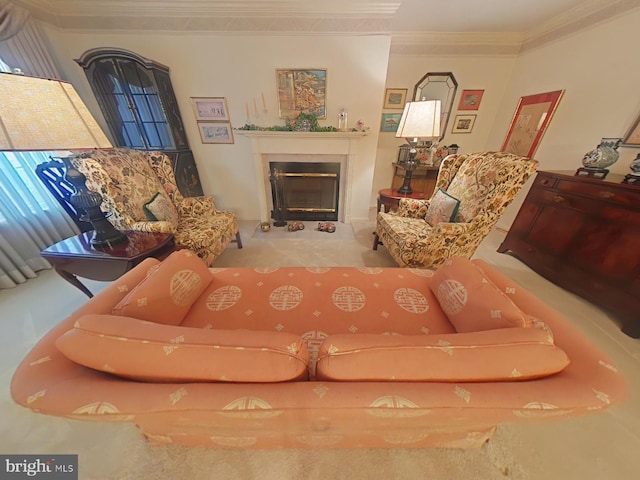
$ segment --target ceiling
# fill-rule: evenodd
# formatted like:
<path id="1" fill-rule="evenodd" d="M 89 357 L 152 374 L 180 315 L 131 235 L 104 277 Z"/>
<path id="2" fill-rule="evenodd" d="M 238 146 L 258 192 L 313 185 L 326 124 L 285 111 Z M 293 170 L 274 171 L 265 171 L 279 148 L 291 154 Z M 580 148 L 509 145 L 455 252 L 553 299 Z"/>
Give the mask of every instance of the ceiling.
<path id="1" fill-rule="evenodd" d="M 468 53 L 517 53 L 521 50 L 605 20 L 640 6 L 639 0 L 399 0 L 395 1 L 373 0 L 12 0 L 17 4 L 28 9 L 34 17 L 64 29 L 87 30 L 134 30 L 220 32 L 228 34 L 253 34 L 260 33 L 283 34 L 392 34 L 392 47 L 398 53 L 457 53 L 452 50 L 468 49 Z"/>

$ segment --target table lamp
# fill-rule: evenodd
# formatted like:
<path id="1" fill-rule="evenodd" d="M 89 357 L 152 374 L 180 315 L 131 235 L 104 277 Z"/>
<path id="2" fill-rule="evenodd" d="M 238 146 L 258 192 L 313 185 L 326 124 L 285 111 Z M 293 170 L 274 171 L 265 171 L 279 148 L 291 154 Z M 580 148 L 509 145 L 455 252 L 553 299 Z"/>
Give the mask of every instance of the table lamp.
<path id="1" fill-rule="evenodd" d="M 402 186 L 397 190 L 399 194 L 407 195 L 411 195 L 413 191 L 411 185 L 412 174 L 417 165 L 415 158 L 417 153 L 417 145 L 420 139 L 433 140 L 439 138 L 440 133 L 441 104 L 440 100 L 422 100 L 424 101 L 410 102 L 406 103 L 396 134 L 396 138 L 405 138 L 410 146 L 408 159 L 404 162 L 405 174 Z"/>
<path id="2" fill-rule="evenodd" d="M 71 84 L 64 81 L 33 77 L 20 74 L 0 73 L 0 151 L 78 151 L 113 147 Z M 72 165 L 69 158 L 62 158 L 66 168 L 65 179 L 75 187 L 76 191 L 69 199 L 73 206 L 87 214 L 87 219 L 94 227 L 90 245 L 98 248 L 103 248 L 125 241 L 127 237 L 113 227 L 100 208 L 103 199 L 99 193 L 88 190 L 85 185 L 86 177 Z"/>

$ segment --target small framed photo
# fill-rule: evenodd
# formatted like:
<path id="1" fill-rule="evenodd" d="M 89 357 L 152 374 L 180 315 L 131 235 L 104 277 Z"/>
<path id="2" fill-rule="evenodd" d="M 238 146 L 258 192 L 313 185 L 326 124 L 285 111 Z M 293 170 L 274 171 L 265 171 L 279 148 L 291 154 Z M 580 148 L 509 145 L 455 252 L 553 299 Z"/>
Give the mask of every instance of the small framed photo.
<path id="1" fill-rule="evenodd" d="M 485 90 L 463 90 L 458 106 L 458 110 L 478 110 Z"/>
<path id="2" fill-rule="evenodd" d="M 391 132 L 395 133 L 397 131 L 402 115 L 401 113 L 383 113 L 382 118 L 380 132 Z"/>
<path id="3" fill-rule="evenodd" d="M 191 97 L 191 101 L 193 106 L 195 116 L 197 121 L 229 121 L 230 119 L 227 106 L 226 97 Z"/>
<path id="4" fill-rule="evenodd" d="M 451 133 L 471 133 L 476 119 L 477 115 L 473 114 L 466 114 L 464 115 L 455 115 Z"/>
<path id="5" fill-rule="evenodd" d="M 383 108 L 388 109 L 404 109 L 405 103 L 406 103 L 407 89 L 395 89 L 389 88 L 385 90 L 385 95 Z"/>
<path id="6" fill-rule="evenodd" d="M 234 142 L 232 127 L 230 123 L 226 122 L 198 122 L 198 127 L 202 142 L 205 144 L 233 144 Z"/>

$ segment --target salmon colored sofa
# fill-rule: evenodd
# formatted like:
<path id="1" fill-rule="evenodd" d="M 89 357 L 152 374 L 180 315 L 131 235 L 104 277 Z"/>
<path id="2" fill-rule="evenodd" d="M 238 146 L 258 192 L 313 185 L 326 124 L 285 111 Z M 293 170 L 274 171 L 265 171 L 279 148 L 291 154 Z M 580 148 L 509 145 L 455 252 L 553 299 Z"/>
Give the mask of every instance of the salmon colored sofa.
<path id="1" fill-rule="evenodd" d="M 44 336 L 18 367 L 11 382 L 11 396 L 18 403 L 38 413 L 92 421 L 135 423 L 150 441 L 223 448 L 411 448 L 434 447 L 467 448 L 482 446 L 500 423 L 526 422 L 598 412 L 625 398 L 626 386 L 613 363 L 564 318 L 483 261 L 452 258 L 435 271 L 397 268 L 209 268 L 192 251 L 178 250 L 161 263 L 149 258 L 102 291 Z"/>

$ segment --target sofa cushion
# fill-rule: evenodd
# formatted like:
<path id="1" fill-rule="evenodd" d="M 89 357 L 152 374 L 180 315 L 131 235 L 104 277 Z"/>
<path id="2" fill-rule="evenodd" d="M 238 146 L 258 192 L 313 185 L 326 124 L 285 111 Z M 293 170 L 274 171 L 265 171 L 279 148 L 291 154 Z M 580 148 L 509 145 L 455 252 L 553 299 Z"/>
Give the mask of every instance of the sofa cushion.
<path id="1" fill-rule="evenodd" d="M 483 382 L 525 380 L 543 377 L 562 371 L 569 363 L 569 358 L 563 350 L 554 345 L 547 331 L 540 328 L 506 328 L 494 330 L 466 333 L 412 336 L 394 336 L 363 334 L 343 334 L 329 336 L 321 346 L 316 367 L 316 375 L 319 380 L 357 381 L 420 381 L 449 382 Z"/>
<path id="2" fill-rule="evenodd" d="M 89 314 L 79 318 L 72 329 L 56 339 L 56 346 L 68 358 L 78 364 L 115 375 L 142 381 L 165 382 L 279 382 L 306 378 L 308 365 L 308 352 L 304 341 L 294 333 L 236 330 L 214 330 L 165 325 L 114 315 Z"/>
<path id="3" fill-rule="evenodd" d="M 526 327 L 531 326 L 531 322 L 523 312 L 502 292 L 496 287 L 472 261 L 462 257 L 453 257 L 438 268 L 431 280 L 430 287 L 437 298 L 441 307 L 455 328 L 457 332 L 469 332 L 510 327 Z"/>
<path id="4" fill-rule="evenodd" d="M 441 188 L 440 188 L 431 199 L 429 203 L 429 206 L 425 215 L 425 219 L 429 225 L 434 226 L 441 222 L 451 222 L 455 220 L 460 203 L 458 199 L 449 194 Z"/>
<path id="5" fill-rule="evenodd" d="M 171 325 L 179 325 L 186 315 L 194 302 L 207 287 L 213 278 L 206 264 L 193 252 L 187 249 L 182 249 L 173 253 L 168 257 L 121 301 L 112 310 L 112 314 L 119 315 Z"/>

